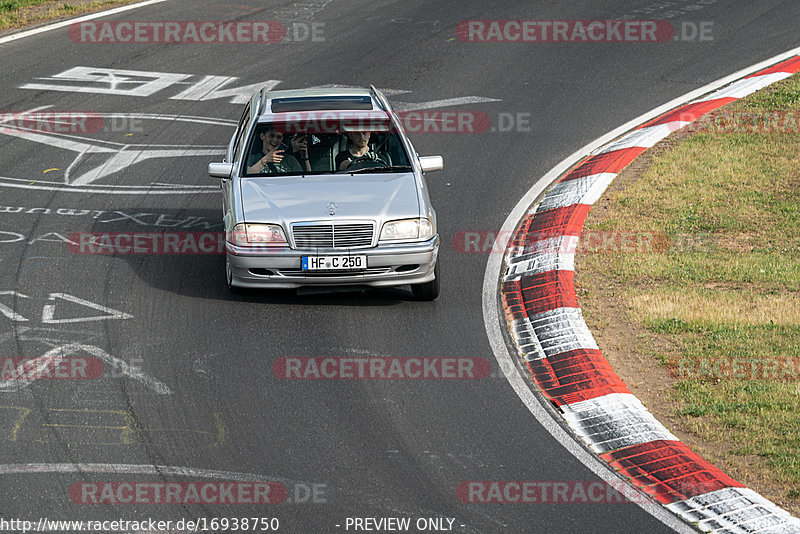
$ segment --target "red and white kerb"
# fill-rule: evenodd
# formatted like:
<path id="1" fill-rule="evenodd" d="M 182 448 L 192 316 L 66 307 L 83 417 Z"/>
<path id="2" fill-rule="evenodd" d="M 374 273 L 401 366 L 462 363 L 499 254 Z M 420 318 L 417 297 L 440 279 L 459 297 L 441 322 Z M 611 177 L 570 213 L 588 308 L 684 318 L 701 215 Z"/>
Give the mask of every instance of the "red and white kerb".
<path id="1" fill-rule="evenodd" d="M 800 533 L 800 520 L 723 473 L 679 441 L 635 397 L 605 359 L 583 319 L 574 287 L 574 246 L 559 246 L 567 240 L 578 240 L 588 212 L 617 174 L 640 154 L 670 134 L 711 111 L 800 71 L 800 56 L 796 56 L 660 116 L 590 154 L 568 172 L 522 220 L 506 252 L 506 270 L 501 291 L 506 314 L 517 349 L 544 395 L 558 408 L 568 425 L 603 460 L 656 500 L 681 517 L 698 525 L 703 531 L 720 533 Z"/>

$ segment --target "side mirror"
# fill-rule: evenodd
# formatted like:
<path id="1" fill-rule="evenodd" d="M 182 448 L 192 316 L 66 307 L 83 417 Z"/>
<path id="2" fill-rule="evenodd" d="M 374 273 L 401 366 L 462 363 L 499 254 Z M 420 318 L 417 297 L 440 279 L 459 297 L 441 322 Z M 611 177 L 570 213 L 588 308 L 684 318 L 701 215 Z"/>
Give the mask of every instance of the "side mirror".
<path id="1" fill-rule="evenodd" d="M 232 172 L 233 168 L 233 164 L 229 163 L 208 163 L 208 172 L 209 176 L 217 178 L 228 179 L 231 177 Z"/>
<path id="2" fill-rule="evenodd" d="M 423 156 L 419 158 L 420 164 L 423 172 L 435 171 L 443 169 L 443 160 L 442 156 Z"/>

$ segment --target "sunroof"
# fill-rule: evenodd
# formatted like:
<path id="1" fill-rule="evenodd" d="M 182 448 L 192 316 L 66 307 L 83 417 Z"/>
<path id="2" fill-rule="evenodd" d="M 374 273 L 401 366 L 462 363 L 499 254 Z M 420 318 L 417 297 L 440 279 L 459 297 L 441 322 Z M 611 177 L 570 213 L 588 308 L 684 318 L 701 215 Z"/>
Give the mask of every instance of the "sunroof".
<path id="1" fill-rule="evenodd" d="M 308 97 L 280 98 L 271 100 L 271 109 L 273 113 L 305 111 L 317 111 L 332 110 L 336 111 L 347 110 L 372 110 L 373 108 L 370 96 L 333 96 L 331 97 Z"/>

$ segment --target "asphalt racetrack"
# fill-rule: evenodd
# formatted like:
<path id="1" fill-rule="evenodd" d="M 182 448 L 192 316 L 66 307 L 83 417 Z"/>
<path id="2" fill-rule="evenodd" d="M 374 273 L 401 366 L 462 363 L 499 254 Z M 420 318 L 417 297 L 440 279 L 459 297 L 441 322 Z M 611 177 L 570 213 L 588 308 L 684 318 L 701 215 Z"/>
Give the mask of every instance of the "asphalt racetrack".
<path id="1" fill-rule="evenodd" d="M 355 518 L 410 518 L 411 532 L 522 533 L 672 532 L 671 528 L 633 503 L 542 502 L 513 504 L 463 502 L 456 490 L 467 481 L 598 482 L 597 476 L 574 457 L 537 422 L 510 387 L 492 355 L 483 321 L 480 293 L 488 254 L 463 250 L 454 235 L 497 230 L 520 197 L 562 158 L 618 125 L 684 93 L 796 46 L 800 2 L 729 0 L 517 2 L 328 1 L 227 3 L 171 0 L 95 20 L 102 21 L 278 21 L 291 30 L 284 43 L 90 43 L 63 28 L 0 44 L 2 113 L 59 111 L 102 115 L 102 125 L 90 133 L 0 131 L 0 357 L 8 360 L 48 355 L 87 356 L 103 363 L 103 374 L 88 380 L 0 379 L 0 519 L 61 520 L 277 518 L 284 533 L 357 531 Z M 491 119 L 485 131 L 418 132 L 409 134 L 420 155 L 443 155 L 446 168 L 427 177 L 439 221 L 442 294 L 435 302 L 414 302 L 407 287 L 351 293 L 300 294 L 284 291 L 233 295 L 225 287 L 222 254 L 101 255 L 76 253 L 65 241 L 79 232 L 214 232 L 222 230 L 219 183 L 205 174 L 208 162 L 219 161 L 249 94 L 263 83 L 278 89 L 329 85 L 380 86 L 396 108 L 464 112 Z M 463 20 L 668 20 L 679 39 L 662 42 L 552 43 L 464 42 L 455 31 Z M 487 377 L 469 380 L 289 380 L 276 378 L 272 365 L 281 357 L 483 358 L 492 366 Z M 220 502 L 153 504 L 153 488 L 206 483 L 241 483 L 245 495 Z M 286 488 L 286 499 L 270 505 L 246 503 L 257 482 L 272 482 L 273 497 Z M 115 505 L 102 491 L 139 482 L 143 498 Z"/>

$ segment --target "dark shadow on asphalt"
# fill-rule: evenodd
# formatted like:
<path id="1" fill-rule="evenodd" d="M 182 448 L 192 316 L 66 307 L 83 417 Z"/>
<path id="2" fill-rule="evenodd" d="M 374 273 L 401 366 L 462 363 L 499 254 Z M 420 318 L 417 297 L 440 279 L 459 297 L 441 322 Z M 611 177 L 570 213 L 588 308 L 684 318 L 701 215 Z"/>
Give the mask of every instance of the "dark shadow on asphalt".
<path id="1" fill-rule="evenodd" d="M 278 304 L 328 306 L 388 306 L 414 300 L 409 286 L 386 288 L 347 289 L 342 287 L 290 289 L 249 289 L 234 293 L 228 290 L 225 280 L 224 253 L 202 254 L 119 254 L 113 256 L 126 262 L 134 273 L 145 283 L 154 288 L 190 297 L 221 300 Z M 83 231 L 98 232 L 132 232 L 149 234 L 179 232 L 219 232 L 223 230 L 218 210 L 194 210 L 188 212 L 184 210 L 150 209 L 135 207 L 121 212 L 165 214 L 164 220 L 184 220 L 192 216 L 203 222 L 187 227 L 160 227 L 152 225 L 142 225 L 130 219 L 106 223 L 98 220 L 91 228 Z"/>
<path id="2" fill-rule="evenodd" d="M 170 256 L 122 256 L 130 265 L 133 271 L 147 284 L 152 287 L 190 297 L 231 301 L 256 302 L 271 304 L 309 305 L 324 306 L 328 305 L 345 306 L 387 306 L 413 300 L 413 296 L 409 288 L 398 287 L 388 288 L 349 289 L 341 288 L 315 288 L 311 291 L 304 289 L 245 289 L 232 292 L 228 290 L 225 279 L 224 255 L 174 255 Z"/>

